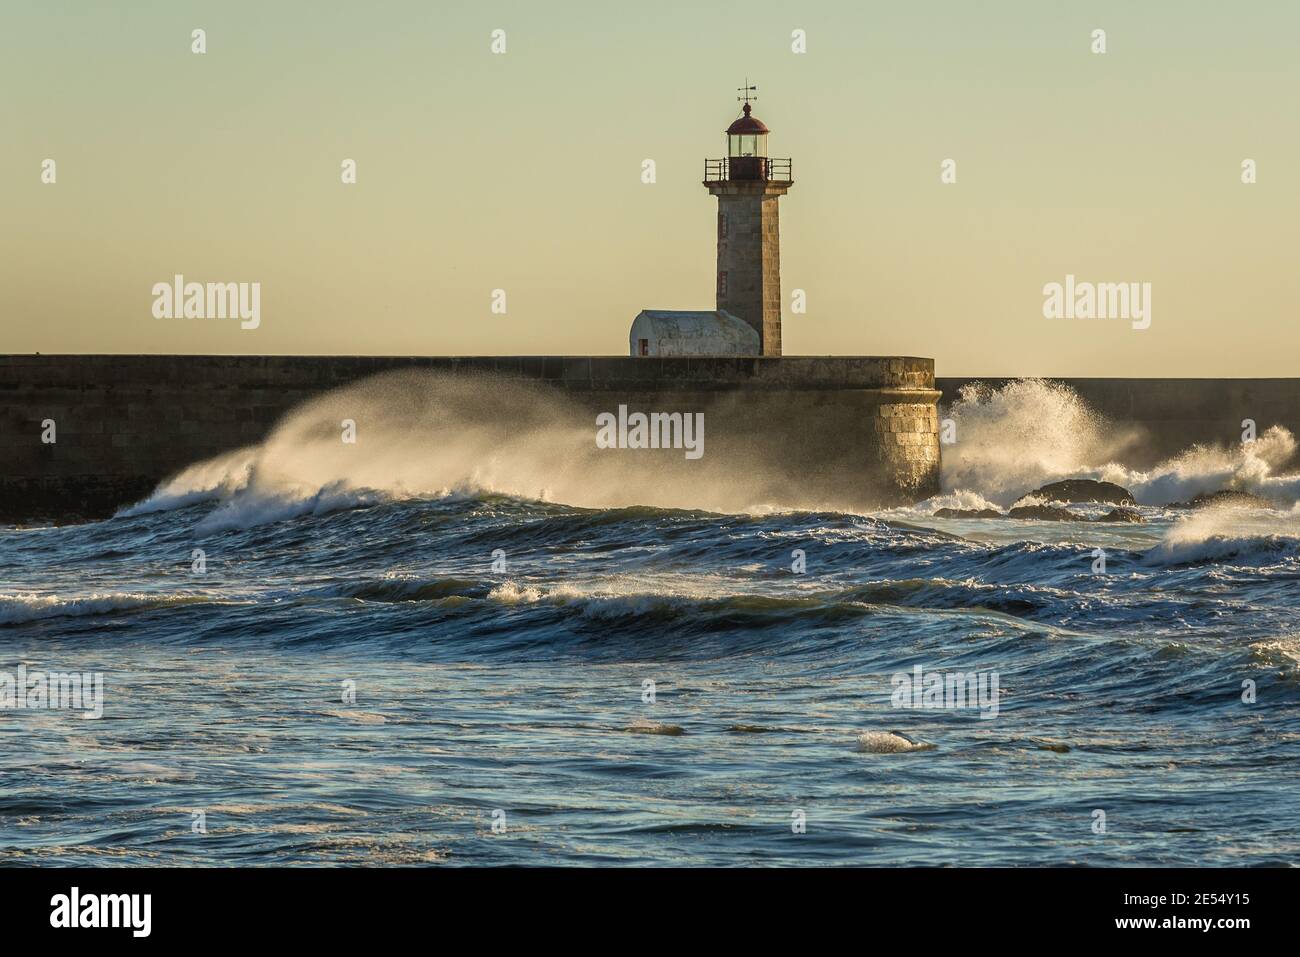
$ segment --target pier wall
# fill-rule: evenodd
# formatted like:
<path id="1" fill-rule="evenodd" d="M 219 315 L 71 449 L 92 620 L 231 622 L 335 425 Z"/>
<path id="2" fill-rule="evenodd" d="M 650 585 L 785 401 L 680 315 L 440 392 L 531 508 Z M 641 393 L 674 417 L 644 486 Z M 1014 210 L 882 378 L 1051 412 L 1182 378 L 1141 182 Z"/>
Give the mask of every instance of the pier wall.
<path id="1" fill-rule="evenodd" d="M 641 411 L 704 411 L 707 417 L 707 456 L 727 456 L 739 464 L 759 460 L 786 485 L 771 492 L 851 510 L 923 498 L 937 491 L 939 454 L 933 360 L 907 357 L 650 357 L 344 357 L 252 356 L 0 355 L 0 522 L 101 517 L 147 496 L 157 483 L 184 467 L 217 454 L 261 442 L 285 413 L 307 399 L 379 373 L 410 368 L 469 375 L 493 375 L 534 381 L 564 392 L 595 437 L 595 413 L 616 411 L 620 403 Z M 55 422 L 56 442 L 42 443 L 43 422 Z"/>
<path id="2" fill-rule="evenodd" d="M 772 488 L 772 496 L 854 509 L 923 498 L 937 491 L 939 478 L 938 418 L 964 386 L 979 381 L 994 389 L 1012 380 L 1001 378 L 934 378 L 932 359 L 905 357 L 270 357 L 204 356 L 0 355 L 0 521 L 101 517 L 148 495 L 158 482 L 189 464 L 263 440 L 286 412 L 312 397 L 383 372 L 411 368 L 470 375 L 495 375 L 541 383 L 568 396 L 594 434 L 594 415 L 626 404 L 633 411 L 705 411 L 710 455 L 765 463 L 786 486 Z M 1260 433 L 1276 423 L 1300 436 L 1300 379 L 1128 379 L 1068 378 L 1054 380 L 1070 386 L 1108 422 L 1142 429 L 1142 439 L 1124 454 L 1125 465 L 1146 468 L 1195 444 L 1233 444 L 1240 440 L 1243 419 L 1253 419 Z M 44 421 L 55 421 L 57 442 L 41 442 Z"/>

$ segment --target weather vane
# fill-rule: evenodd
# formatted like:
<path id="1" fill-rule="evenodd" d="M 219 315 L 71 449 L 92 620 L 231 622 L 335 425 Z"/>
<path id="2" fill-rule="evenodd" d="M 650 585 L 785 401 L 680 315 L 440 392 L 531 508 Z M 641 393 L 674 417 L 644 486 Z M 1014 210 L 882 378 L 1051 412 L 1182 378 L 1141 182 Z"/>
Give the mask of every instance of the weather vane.
<path id="1" fill-rule="evenodd" d="M 745 79 L 745 86 L 738 88 L 738 92 L 742 92 L 743 96 L 736 99 L 744 102 L 747 106 L 751 100 L 756 100 L 757 96 L 751 96 L 751 91 L 757 91 L 757 85 L 749 85 L 747 77 Z"/>

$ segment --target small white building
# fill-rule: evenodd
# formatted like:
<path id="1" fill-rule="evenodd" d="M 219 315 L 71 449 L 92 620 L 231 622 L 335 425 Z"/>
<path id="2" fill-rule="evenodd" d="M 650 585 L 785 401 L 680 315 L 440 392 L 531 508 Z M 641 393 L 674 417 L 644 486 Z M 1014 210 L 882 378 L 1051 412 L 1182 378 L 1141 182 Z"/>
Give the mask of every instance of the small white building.
<path id="1" fill-rule="evenodd" d="M 630 355 L 634 357 L 659 356 L 756 356 L 762 354 L 759 332 L 746 322 L 724 310 L 710 311 L 687 311 L 643 310 L 634 318 L 629 335 Z"/>

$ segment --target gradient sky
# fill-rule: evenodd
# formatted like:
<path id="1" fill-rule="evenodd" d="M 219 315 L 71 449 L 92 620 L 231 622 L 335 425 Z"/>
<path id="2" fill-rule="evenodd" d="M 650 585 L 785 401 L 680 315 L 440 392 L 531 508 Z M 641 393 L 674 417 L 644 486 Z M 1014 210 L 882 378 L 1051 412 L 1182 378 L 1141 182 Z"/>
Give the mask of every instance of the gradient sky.
<path id="1" fill-rule="evenodd" d="M 640 308 L 713 309 L 716 203 L 701 184 L 703 159 L 724 154 L 722 130 L 738 112 L 734 92 L 746 76 L 760 87 L 755 113 L 772 128 L 771 155 L 793 157 L 795 185 L 781 203 L 785 354 L 903 354 L 935 357 L 939 375 L 1289 376 L 1299 372 L 1300 230 L 1300 3 L 1288 2 L 769 2 L 320 2 L 4 0 L 0 27 L 0 352 L 455 354 L 626 354 L 628 325 Z M 151 286 L 179 272 L 196 281 L 260 281 L 262 325 L 153 319 Z M 1042 318 L 1042 287 L 1072 272 L 1082 280 L 1152 282 L 1153 325 Z M 359 184 L 340 184 L 342 159 L 358 161 Z M 492 29 L 507 30 L 508 54 L 490 54 Z M 940 161 L 957 160 L 958 183 L 940 184 Z M 494 287 L 508 291 L 507 315 L 489 312 Z M 1240 162 L 1256 159 L 1260 182 L 1242 185 Z M 1092 29 L 1107 30 L 1109 53 L 1090 53 Z M 807 290 L 807 314 L 789 313 L 792 289 Z M 57 160 L 58 184 L 40 183 L 40 162 Z M 208 53 L 189 52 L 193 28 L 207 30 Z M 790 52 L 793 29 L 807 30 L 808 53 Z M 658 183 L 640 183 L 644 158 L 657 161 Z"/>

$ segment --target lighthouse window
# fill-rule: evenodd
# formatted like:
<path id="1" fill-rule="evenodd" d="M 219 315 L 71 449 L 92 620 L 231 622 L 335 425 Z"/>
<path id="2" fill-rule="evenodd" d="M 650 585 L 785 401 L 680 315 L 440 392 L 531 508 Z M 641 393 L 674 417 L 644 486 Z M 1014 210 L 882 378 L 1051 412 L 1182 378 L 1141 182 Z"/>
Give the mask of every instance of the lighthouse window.
<path id="1" fill-rule="evenodd" d="M 718 272 L 718 296 L 722 298 L 726 297 L 728 293 L 728 274 L 726 270 Z"/>
<path id="2" fill-rule="evenodd" d="M 639 338 L 639 355 L 644 357 L 649 355 L 649 340 L 646 338 Z"/>
<path id="3" fill-rule="evenodd" d="M 718 217 L 718 238 L 726 238 L 728 234 L 728 218 L 727 214 L 723 212 L 719 212 Z"/>
<path id="4" fill-rule="evenodd" d="M 767 156 L 766 134 L 740 134 L 729 136 L 729 156 L 734 157 Z"/>

